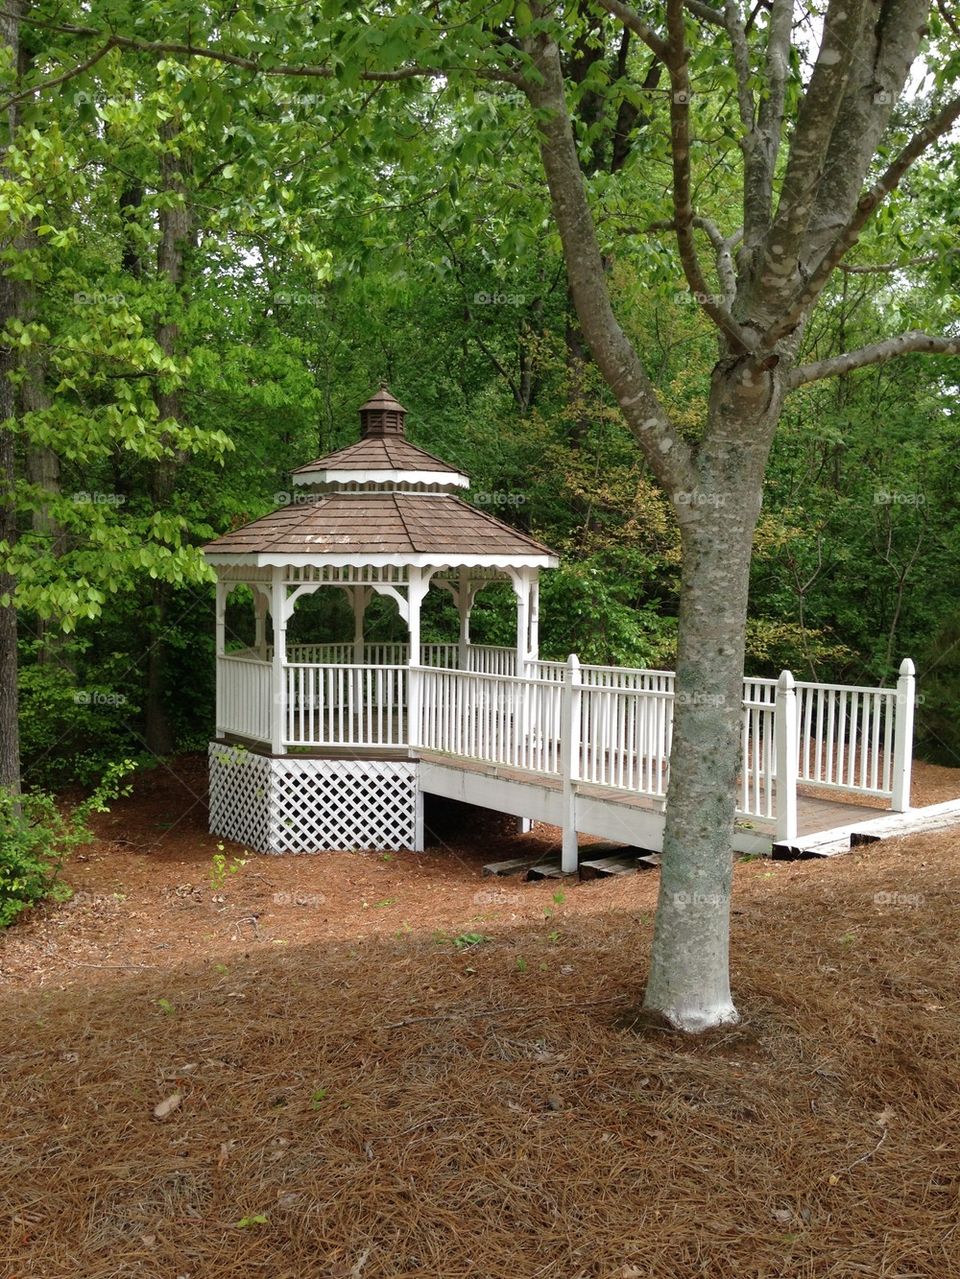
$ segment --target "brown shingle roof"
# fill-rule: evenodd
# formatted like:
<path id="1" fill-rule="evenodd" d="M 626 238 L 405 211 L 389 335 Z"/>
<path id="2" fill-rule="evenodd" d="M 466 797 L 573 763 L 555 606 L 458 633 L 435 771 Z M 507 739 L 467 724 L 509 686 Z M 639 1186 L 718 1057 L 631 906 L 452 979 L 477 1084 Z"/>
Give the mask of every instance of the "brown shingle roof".
<path id="1" fill-rule="evenodd" d="M 414 445 L 401 436 L 368 436 L 352 444 L 300 467 L 293 471 L 293 475 L 306 474 L 315 471 L 343 469 L 356 470 L 432 471 L 453 474 L 462 474 L 456 468 Z"/>
<path id="2" fill-rule="evenodd" d="M 347 554 L 532 555 L 554 555 L 546 546 L 455 497 L 447 495 L 378 492 L 333 493 L 279 509 L 204 546 L 208 554 Z"/>

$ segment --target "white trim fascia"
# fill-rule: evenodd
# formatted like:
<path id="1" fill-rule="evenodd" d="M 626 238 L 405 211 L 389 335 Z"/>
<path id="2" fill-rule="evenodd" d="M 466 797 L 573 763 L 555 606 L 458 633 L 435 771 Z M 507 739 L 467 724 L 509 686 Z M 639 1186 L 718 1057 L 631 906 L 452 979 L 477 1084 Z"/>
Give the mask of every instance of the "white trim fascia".
<path id="1" fill-rule="evenodd" d="M 350 470 L 337 468 L 290 474 L 293 485 L 323 484 L 357 484 L 386 483 L 431 484 L 462 488 L 470 486 L 469 478 L 462 473 L 441 471 L 422 471 L 391 469 Z"/>
<path id="2" fill-rule="evenodd" d="M 510 568 L 555 568 L 559 566 L 559 558 L 546 553 L 517 554 L 513 555 L 416 553 L 287 553 L 266 551 L 242 553 L 231 553 L 204 551 L 204 557 L 214 568 L 223 565 L 241 565 L 255 567 L 356 567 L 414 567 L 437 568 L 472 567 Z"/>

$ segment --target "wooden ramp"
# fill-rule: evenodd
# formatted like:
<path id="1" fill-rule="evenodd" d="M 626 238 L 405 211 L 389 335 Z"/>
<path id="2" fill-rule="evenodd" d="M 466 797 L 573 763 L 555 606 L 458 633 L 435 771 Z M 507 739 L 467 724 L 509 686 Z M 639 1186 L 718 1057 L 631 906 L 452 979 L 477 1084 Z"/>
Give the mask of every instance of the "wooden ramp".
<path id="1" fill-rule="evenodd" d="M 626 873 L 629 859 L 638 863 L 643 854 L 656 856 L 661 851 L 665 818 L 663 801 L 607 787 L 578 783 L 567 797 L 559 779 L 439 753 L 420 752 L 420 786 L 424 792 L 563 827 L 566 803 L 572 803 L 577 833 L 598 837 L 625 851 L 617 854 L 584 848 L 579 869 L 590 875 Z M 839 855 L 860 844 L 960 824 L 960 799 L 899 813 L 863 804 L 856 795 L 832 792 L 827 797 L 809 792 L 798 796 L 798 837 L 786 843 L 777 843 L 772 824 L 756 818 L 737 818 L 733 841 L 735 852 L 790 858 Z M 533 859 L 518 859 L 508 863 L 492 863 L 484 872 L 492 874 L 530 873 Z M 541 859 L 535 870 L 541 878 L 561 873 L 549 859 Z"/>

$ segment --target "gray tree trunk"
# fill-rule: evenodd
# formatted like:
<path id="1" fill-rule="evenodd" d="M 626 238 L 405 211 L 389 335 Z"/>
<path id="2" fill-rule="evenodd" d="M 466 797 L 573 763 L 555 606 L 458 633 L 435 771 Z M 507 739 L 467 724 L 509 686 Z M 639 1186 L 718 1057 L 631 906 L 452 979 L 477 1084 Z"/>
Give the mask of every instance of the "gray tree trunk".
<path id="1" fill-rule="evenodd" d="M 18 628 L 14 594 L 16 583 L 11 573 L 0 572 L 0 784 L 18 794 L 20 789 L 20 763 L 17 679 L 18 660 L 17 651 Z M 16 475 L 16 444 L 13 426 L 16 410 L 14 386 L 10 379 L 17 362 L 16 351 L 0 345 L 0 542 L 11 546 L 16 542 L 17 528 L 15 493 Z M 13 66 L 18 65 L 20 0 L 12 0 L 0 12 L 0 43 L 11 51 Z M 19 312 L 19 284 L 7 274 L 0 274 L 0 329 Z M 2 146 L 4 154 L 15 138 L 17 123 L 16 107 L 11 105 L 3 122 Z"/>

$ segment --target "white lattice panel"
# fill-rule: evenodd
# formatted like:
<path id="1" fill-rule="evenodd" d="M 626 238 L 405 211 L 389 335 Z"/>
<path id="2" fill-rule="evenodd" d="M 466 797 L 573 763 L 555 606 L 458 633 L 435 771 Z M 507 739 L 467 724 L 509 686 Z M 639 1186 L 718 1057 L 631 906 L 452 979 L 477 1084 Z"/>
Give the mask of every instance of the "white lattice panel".
<path id="1" fill-rule="evenodd" d="M 225 745 L 213 742 L 209 747 L 209 824 L 211 832 L 244 844 L 258 851 L 269 851 L 269 796 L 271 788 L 270 759 L 239 747 Z"/>
<path id="2" fill-rule="evenodd" d="M 210 830 L 264 852 L 300 852 L 409 849 L 422 847 L 417 764 L 403 761 L 301 759 L 291 756 L 272 758 L 214 743 L 210 747 Z"/>

